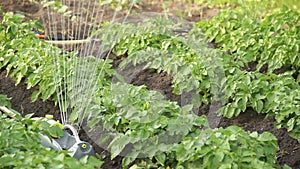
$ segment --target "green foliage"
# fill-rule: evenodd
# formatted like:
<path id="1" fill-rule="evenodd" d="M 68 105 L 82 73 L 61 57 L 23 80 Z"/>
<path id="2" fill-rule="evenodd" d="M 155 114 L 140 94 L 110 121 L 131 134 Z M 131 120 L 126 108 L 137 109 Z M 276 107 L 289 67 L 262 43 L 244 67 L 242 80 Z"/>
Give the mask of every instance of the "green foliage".
<path id="1" fill-rule="evenodd" d="M 225 91 L 227 104 L 220 110 L 220 114 L 230 118 L 238 115 L 250 107 L 259 113 L 263 113 L 276 118 L 276 127 L 284 127 L 293 134 L 291 135 L 299 140 L 298 115 L 299 108 L 298 104 L 299 96 L 299 77 L 293 78 L 299 71 L 299 41 L 296 39 L 300 39 L 299 34 L 300 28 L 297 24 L 299 21 L 299 13 L 288 9 L 284 9 L 280 11 L 268 16 L 262 20 L 249 18 L 244 16 L 239 9 L 229 11 L 228 10 L 221 13 L 210 21 L 201 21 L 197 26 L 203 30 L 209 41 L 213 41 L 219 44 L 221 51 L 231 53 L 231 55 L 225 54 L 223 58 L 223 63 L 225 71 L 227 75 Z M 288 66 L 291 70 L 278 75 L 274 74 L 279 70 L 284 68 Z M 250 63 L 257 63 L 254 70 L 251 70 Z"/>
<path id="2" fill-rule="evenodd" d="M 71 168 L 90 168 L 92 169 L 100 166 L 103 162 L 99 160 L 94 157 L 86 158 L 81 159 L 80 161 L 68 155 L 68 152 L 64 151 L 55 151 L 55 150 L 43 147 L 39 142 L 40 137 L 39 133 L 51 134 L 55 134 L 56 132 L 53 127 L 50 127 L 46 121 L 40 120 L 33 120 L 30 115 L 23 117 L 19 114 L 15 114 L 14 118 L 8 117 L 6 112 L 0 111 L 1 124 L 0 125 L 0 168 L 18 168 L 22 169 L 29 168 Z"/>
<path id="3" fill-rule="evenodd" d="M 189 91 L 195 88 L 201 95 L 201 103 L 204 98 L 210 98 L 211 80 L 208 76 L 208 72 L 213 71 L 210 75 L 217 73 L 218 68 L 208 66 L 216 65 L 216 59 L 208 60 L 206 58 L 217 58 L 221 56 L 216 50 L 207 48 L 200 39 L 200 45 L 195 45 L 201 35 L 196 27 L 190 34 L 187 40 L 174 34 L 171 27 L 162 23 L 155 25 L 156 22 L 150 22 L 154 27 L 149 28 L 145 22 L 143 25 L 138 25 L 136 31 L 133 25 L 119 25 L 120 28 L 116 27 L 115 29 L 120 29 L 124 28 L 129 34 L 123 33 L 117 41 L 114 51 L 118 55 L 128 54 L 128 56 L 120 65 L 124 68 L 129 63 L 137 64 L 146 63 L 146 68 L 151 68 L 166 72 L 174 76 L 173 82 L 176 92 L 176 85 L 184 82 L 179 93 L 183 91 Z M 223 67 L 228 78 L 222 80 L 222 75 L 220 75 L 221 79 L 217 79 L 223 84 L 226 84 L 222 92 L 226 93 L 226 104 L 219 112 L 227 117 L 236 116 L 250 107 L 251 107 L 259 113 L 266 113 L 271 116 L 274 115 L 278 122 L 277 127 L 284 126 L 290 130 L 294 129 L 298 131 L 296 120 L 299 117 L 293 116 L 298 110 L 297 101 L 291 102 L 291 100 L 299 97 L 296 92 L 293 98 L 284 97 L 290 95 L 290 90 L 294 90 L 298 88 L 298 84 L 294 81 L 289 73 L 278 76 L 271 72 L 264 74 L 257 72 L 249 72 L 240 69 L 246 65 L 244 64 L 254 60 L 246 60 L 245 57 L 236 63 L 236 57 L 240 56 L 235 54 L 229 55 L 225 54 L 222 60 Z M 251 19 L 245 19 L 245 22 L 249 23 L 245 29 L 241 29 L 243 22 L 240 23 L 241 18 L 236 18 L 232 15 L 236 22 L 230 22 L 233 31 L 237 29 L 247 32 L 247 30 L 256 30 L 257 28 Z M 127 120 L 121 119 L 119 114 L 112 118 L 107 118 L 112 120 L 111 127 L 123 122 L 131 124 Z M 131 140 L 126 134 L 120 134 L 124 137 L 117 136 L 116 140 L 126 140 L 125 144 L 132 144 L 137 142 L 136 138 Z M 212 24 L 207 28 L 211 28 L 210 32 L 218 34 L 220 29 L 217 25 Z M 120 153 L 127 146 L 119 144 L 122 141 L 116 141 L 117 153 Z M 220 33 L 225 35 L 224 40 L 229 41 L 230 32 L 225 31 Z M 284 95 L 276 97 L 276 104 L 273 99 L 274 94 L 280 93 Z M 278 86 L 284 85 L 287 88 L 281 90 Z M 236 37 L 242 39 L 239 33 L 235 33 Z M 285 111 L 289 112 L 284 115 L 278 112 Z M 238 41 L 233 44 L 237 45 L 243 44 Z M 252 164 L 258 168 L 260 163 Z M 209 85 L 202 89 L 200 85 Z M 197 85 L 189 87 L 189 83 Z M 148 143 L 146 147 L 151 147 Z M 280 102 L 287 103 L 282 105 Z M 156 155 L 163 156 L 161 153 Z M 118 100 L 114 98 L 109 100 Z M 172 151 L 173 147 L 168 150 Z M 159 27 L 163 25 L 163 29 Z M 223 43 L 227 45 L 231 43 Z M 174 69 L 170 69 L 173 65 Z M 217 39 L 213 38 L 210 41 Z M 114 106 L 113 110 L 117 109 Z M 157 152 L 160 149 L 156 148 Z M 151 153 L 150 157 L 154 156 Z M 210 103 L 208 101 L 203 103 Z M 225 17 L 229 16 L 224 14 Z"/>
<path id="4" fill-rule="evenodd" d="M 99 0 L 99 3 L 102 5 L 107 5 L 113 9 L 117 11 L 119 11 L 125 8 L 125 10 L 129 10 L 130 6 L 133 4 L 140 3 L 140 0 Z"/>
<path id="5" fill-rule="evenodd" d="M 195 3 L 203 5 L 210 7 L 224 7 L 235 6 L 242 2 L 242 0 L 196 0 Z"/>
<path id="6" fill-rule="evenodd" d="M 130 62 L 134 65 L 145 64 L 144 69 L 149 68 L 154 69 L 158 72 L 165 72 L 173 76 L 173 93 L 180 94 L 194 90 L 198 93 L 202 93 L 201 98 L 194 98 L 199 100 L 197 107 L 203 103 L 207 104 L 210 103 L 211 89 L 213 85 L 210 83 L 213 79 L 212 74 L 219 75 L 220 76 L 215 78 L 222 78 L 222 73 L 218 74 L 217 71 L 222 69 L 218 64 L 221 53 L 215 50 L 206 47 L 207 44 L 202 41 L 203 35 L 198 30 L 194 30 L 187 38 L 176 34 L 173 30 L 180 29 L 181 23 L 176 24 L 170 20 L 163 18 L 157 18 L 138 25 L 130 24 L 116 24 L 108 25 L 101 30 L 107 34 L 102 37 L 104 42 L 115 41 L 114 53 L 119 56 L 126 54 L 129 56 L 120 64 L 120 68 L 125 68 Z M 122 32 L 119 34 L 114 34 L 109 30 L 119 30 L 116 32 Z"/>
<path id="7" fill-rule="evenodd" d="M 92 56 L 86 56 L 88 57 L 75 58 L 70 61 L 74 62 L 66 68 L 71 68 L 71 73 L 69 77 L 65 77 L 65 73 L 62 73 L 67 87 L 66 93 L 65 93 L 68 99 L 68 105 L 65 105 L 65 107 L 73 109 L 70 119 L 73 123 L 79 122 L 88 117 L 90 113 L 89 111 L 91 107 L 95 105 L 94 101 L 95 93 L 100 90 L 104 87 L 111 85 L 111 78 L 108 78 L 115 74 L 115 72 L 112 68 L 111 62 L 113 61 L 108 59 L 104 60 L 96 58 Z"/>
<path id="8" fill-rule="evenodd" d="M 178 161 L 176 168 L 258 168 L 275 168 L 274 162 L 276 161 L 275 153 L 277 148 L 276 138 L 270 133 L 263 133 L 260 135 L 256 132 L 250 133 L 250 134 L 244 131 L 240 128 L 236 126 L 231 126 L 225 129 L 221 128 L 213 129 L 207 129 L 203 131 L 199 130 L 183 139 L 181 143 L 176 146 L 176 158 Z"/>
<path id="9" fill-rule="evenodd" d="M 113 158 L 119 155 L 126 155 L 123 159 L 124 168 L 128 167 L 133 161 L 138 160 L 136 166 L 143 165 L 148 167 L 161 168 L 171 167 L 176 168 L 236 168 L 241 167 L 262 168 L 277 168 L 276 161 L 276 152 L 278 148 L 276 140 L 272 134 L 268 133 L 259 134 L 246 132 L 238 127 L 231 127 L 224 129 L 209 129 L 205 116 L 198 117 L 191 112 L 194 105 L 188 105 L 181 107 L 176 103 L 165 100 L 160 93 L 147 90 L 145 86 L 135 86 L 122 83 L 113 84 L 107 77 L 114 74 L 105 60 L 94 65 L 96 59 L 92 57 L 76 58 L 74 53 L 59 56 L 60 50 L 47 45 L 26 31 L 22 31 L 25 23 L 21 22 L 22 18 L 6 15 L 4 16 L 13 20 L 9 24 L 3 22 L 0 28 L 15 27 L 21 32 L 12 33 L 15 28 L 0 31 L 0 38 L 10 37 L 7 41 L 1 42 L 1 65 L 11 71 L 15 71 L 29 64 L 30 68 L 24 71 L 20 80 L 24 77 L 30 87 L 39 84 L 40 88 L 34 95 L 35 99 L 40 92 L 45 100 L 52 95 L 67 95 L 73 104 L 74 112 L 71 117 L 73 121 L 78 121 L 87 116 L 87 121 L 92 131 L 100 125 L 109 133 L 101 140 L 106 143 L 105 139 L 109 139 L 108 145 Z M 218 50 L 210 49 L 202 41 L 203 35 L 198 29 L 194 29 L 187 38 L 175 35 L 173 24 L 158 19 L 137 26 L 129 24 L 117 25 L 105 25 L 101 31 L 105 32 L 102 37 L 104 49 L 109 49 L 115 45 L 114 52 L 121 55 L 127 53 L 129 57 L 121 64 L 125 67 L 127 63 L 137 64 L 146 62 L 148 68 L 152 68 L 169 73 L 174 77 L 173 83 L 176 93 L 181 93 L 185 91 L 197 90 L 202 99 L 196 98 L 199 102 L 209 104 L 214 86 L 211 75 L 218 73 L 221 82 L 225 80 L 220 72 L 222 65 L 218 65 L 218 59 L 223 55 Z M 38 143 L 30 145 L 31 150 L 27 150 L 24 144 L 30 139 L 38 140 L 39 125 L 29 120 L 24 121 L 11 130 L 7 130 L 6 126 L 11 124 L 4 125 L 2 132 L 13 133 L 21 128 L 22 143 L 18 144 L 14 151 L 26 151 L 36 150 L 28 161 L 28 166 L 41 164 L 57 166 L 76 168 L 82 161 L 73 162 L 65 154 L 61 155 L 41 147 Z M 259 93 L 265 83 L 257 83 L 253 80 L 259 75 L 249 73 L 246 77 L 241 76 L 244 71 L 238 71 L 239 67 L 231 67 L 227 63 L 224 67 L 226 72 L 233 76 L 230 80 L 234 80 L 240 77 L 242 81 L 250 77 L 250 89 L 243 87 L 253 95 Z M 259 103 L 254 104 L 252 97 L 236 100 L 239 90 L 231 83 L 226 86 L 232 94 L 226 95 L 226 99 L 236 101 L 242 106 L 241 111 L 251 104 L 258 112 L 263 106 Z M 26 46 L 20 42 L 28 40 L 26 38 L 31 38 L 33 43 L 41 45 L 31 49 L 37 49 L 38 57 L 34 57 L 30 60 L 37 60 L 32 64 L 25 61 L 29 55 L 22 56 Z M 89 65 L 95 69 L 97 78 L 92 78 L 91 83 L 95 83 L 96 90 L 88 90 L 90 86 L 77 87 L 69 85 L 75 77 L 75 82 L 90 80 L 93 69 L 89 69 Z M 11 41 L 17 39 L 24 47 L 17 50 Z M 46 162 L 35 152 L 50 154 L 53 159 L 45 158 Z M 291 101 L 287 97 L 280 95 L 282 90 L 277 87 L 278 94 L 277 99 L 285 98 L 287 103 Z M 78 80 L 77 72 L 84 72 L 87 76 Z M 285 124 L 291 126 L 296 126 L 297 118 Z M 18 157 L 15 165 L 24 165 L 22 158 Z M 16 120 L 7 119 L 4 114 L 3 118 L 10 123 L 20 123 Z M 82 99 L 81 104 L 88 104 L 78 106 L 77 100 L 72 97 Z M 30 129 L 34 130 L 33 137 L 25 132 Z M 287 81 L 287 86 L 294 86 L 294 81 Z M 58 166 L 55 160 L 67 162 Z M 13 160 L 12 157 L 4 157 L 3 161 Z M 273 105 L 272 110 L 278 110 L 278 105 Z M 257 97 L 256 102 L 266 98 L 264 97 Z M 25 121 L 27 126 L 34 124 L 32 128 L 24 127 Z M 233 62 L 224 58 L 223 63 Z M 72 87 L 65 89 L 56 89 L 65 86 Z M 65 93 L 54 93 L 57 91 L 68 91 Z M 81 114 L 82 110 L 76 110 L 77 106 L 85 111 Z M 48 134 L 57 134 L 50 130 Z M 239 72 L 235 77 L 232 72 Z M 7 51 L 17 51 L 13 54 Z M 275 76 L 273 81 L 279 80 Z M 238 101 L 242 99 L 242 105 Z M 91 162 L 91 166 L 97 163 Z M 32 146 L 39 146 L 39 149 Z M 284 116 L 283 121 L 287 120 Z M 255 91 L 251 93 L 254 87 Z"/>
<path id="10" fill-rule="evenodd" d="M 9 108 L 11 108 L 10 98 L 9 98 L 5 95 L 0 94 L 0 106 L 5 106 Z"/>
<path id="11" fill-rule="evenodd" d="M 118 155 L 127 144 L 134 144 L 134 149 L 129 156 L 134 159 L 142 152 L 145 157 L 152 157 L 159 152 L 163 152 L 170 148 L 171 143 L 177 142 L 193 128 L 193 125 L 204 120 L 190 113 L 192 106 L 187 106 L 182 108 L 174 102 L 163 100 L 163 96 L 159 92 L 153 91 L 149 91 L 143 86 L 138 87 L 126 84 L 118 83 L 100 92 L 104 94 L 98 97 L 98 107 L 95 107 L 98 113 L 93 113 L 89 125 L 99 124 L 100 121 L 104 128 L 110 131 L 116 131 L 117 133 L 113 132 L 114 139 L 111 141 L 109 146 L 112 152 L 112 157 Z M 164 148 L 163 144 L 170 144 Z M 162 146 L 161 149 L 157 149 L 157 146 Z M 179 129 L 176 125 L 182 126 Z M 105 111 L 103 111 L 103 107 L 106 107 Z M 95 118 L 97 117 L 103 117 L 101 118 Z"/>
<path id="12" fill-rule="evenodd" d="M 68 53 L 61 55 L 61 49 L 50 45 L 39 39 L 30 31 L 34 28 L 41 28 L 41 25 L 35 21 L 23 22 L 24 16 L 20 15 L 15 15 L 12 13 L 5 13 L 3 20 L 0 25 L 0 68 L 6 67 L 7 72 L 16 80 L 16 85 L 20 83 L 24 79 L 28 89 L 37 85 L 38 85 L 39 89 L 33 93 L 32 98 L 33 101 L 37 100 L 39 96 L 44 100 L 49 99 L 52 95 L 57 103 L 61 96 L 68 92 L 68 98 L 75 102 L 73 98 L 78 89 L 71 85 L 72 81 L 80 82 L 79 73 L 89 71 L 96 71 L 94 79 L 96 82 L 96 77 L 99 77 L 98 82 L 105 84 L 105 76 L 109 76 L 112 75 L 111 65 L 109 65 L 109 61 L 97 60 L 94 65 L 90 67 L 84 67 L 85 70 L 82 69 L 82 64 L 84 64 L 88 57 L 84 59 L 80 59 L 77 57 L 75 52 Z M 74 70 L 81 71 L 78 73 L 74 73 Z M 67 92 L 66 86 L 70 89 Z"/>
<path id="13" fill-rule="evenodd" d="M 40 41 L 30 30 L 34 28 L 39 28 L 42 26 L 35 21 L 23 22 L 24 16 L 20 15 L 15 15 L 12 13 L 5 13 L 2 21 L 0 24 L 0 66 L 1 68 L 5 67 L 7 71 L 16 81 L 16 85 L 20 83 L 22 79 L 27 78 L 24 80 L 28 83 L 28 88 L 32 87 L 39 83 L 43 86 L 39 93 L 41 93 L 44 100 L 48 99 L 52 95 L 54 94 L 56 89 L 55 84 L 49 82 L 49 79 L 53 79 L 53 74 L 48 74 L 53 70 L 54 64 L 52 67 L 53 58 L 49 57 L 46 53 L 47 49 L 52 48 L 44 42 Z M 41 65 L 48 65 L 48 67 L 41 67 Z M 36 99 L 37 95 L 32 98 Z"/>
<path id="14" fill-rule="evenodd" d="M 254 61 L 258 62 L 256 67 L 259 71 L 262 67 L 262 66 L 267 64 L 269 73 L 284 66 L 291 66 L 298 70 L 299 66 L 299 44 L 299 32 L 300 30 L 297 24 L 300 20 L 299 13 L 288 9 L 285 9 L 280 12 L 275 13 L 262 20 L 259 20 L 248 18 L 238 10 L 228 10 L 221 13 L 210 21 L 201 21 L 198 25 L 205 33 L 209 40 L 218 43 L 224 52 L 230 51 L 232 54 L 236 62 L 243 64 L 243 66 L 247 67 L 249 62 Z"/>
<path id="15" fill-rule="evenodd" d="M 97 97 L 97 101 L 89 120 L 89 125 L 92 129 L 102 123 L 101 127 L 109 131 L 102 139 L 101 145 L 105 146 L 107 144 L 106 139 L 110 140 L 108 147 L 110 150 L 113 158 L 119 155 L 125 156 L 123 159 L 123 166 L 125 169 L 128 165 L 137 160 L 134 167 L 150 168 L 150 166 L 156 168 L 163 167 L 180 168 L 218 168 L 227 167 L 260 168 L 263 166 L 267 168 L 276 168 L 275 162 L 276 158 L 275 154 L 278 149 L 276 139 L 272 134 L 268 133 L 259 134 L 255 132 L 250 134 L 237 127 L 210 129 L 205 127 L 209 126 L 205 116 L 198 117 L 191 112 L 192 106 L 188 105 L 182 108 L 175 103 L 163 100 L 163 96 L 158 92 L 146 90 L 145 86 L 134 86 L 122 83 L 118 83 L 99 91 Z M 155 163 L 151 162 L 154 158 Z M 204 127 L 207 129 L 199 129 Z"/>
<path id="16" fill-rule="evenodd" d="M 235 74 L 227 76 L 227 85 L 225 89 L 228 100 L 231 100 L 231 102 L 227 104 L 220 111 L 221 114 L 229 118 L 235 116 L 239 115 L 241 112 L 245 111 L 247 107 L 251 107 L 259 113 L 264 113 L 270 116 L 274 116 L 276 120 L 276 124 L 277 128 L 284 127 L 289 131 L 291 131 L 293 137 L 297 138 L 299 141 L 299 122 L 299 114 L 298 116 L 299 108 L 298 104 L 299 100 L 299 85 L 291 75 L 291 73 L 286 73 L 278 75 L 270 74 L 263 74 L 250 72 L 240 71 L 235 71 Z"/>
<path id="17" fill-rule="evenodd" d="M 72 20 L 76 19 L 76 16 L 72 15 L 72 11 L 70 11 L 68 6 L 64 4 L 60 1 L 56 0 L 29 0 L 30 2 L 35 3 L 41 3 L 44 8 L 46 7 L 52 9 L 56 12 L 63 15 L 65 17 L 67 17 L 71 19 Z"/>
<path id="18" fill-rule="evenodd" d="M 278 0 L 274 1 L 264 0 L 246 0 L 248 1 L 242 0 L 196 0 L 194 3 L 210 7 L 210 8 L 217 7 L 225 8 L 226 7 L 241 7 L 244 11 L 252 16 L 257 17 L 261 17 L 268 13 L 269 12 L 275 11 L 279 8 L 281 8 L 285 6 L 289 7 L 291 9 L 300 10 L 300 6 L 299 1 L 295 0 Z"/>

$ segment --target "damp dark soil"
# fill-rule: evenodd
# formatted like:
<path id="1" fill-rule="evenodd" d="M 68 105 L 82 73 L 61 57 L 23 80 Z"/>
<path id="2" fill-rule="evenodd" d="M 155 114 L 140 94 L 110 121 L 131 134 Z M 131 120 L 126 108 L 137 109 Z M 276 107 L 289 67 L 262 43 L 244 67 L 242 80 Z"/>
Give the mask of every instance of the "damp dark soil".
<path id="1" fill-rule="evenodd" d="M 279 164 L 283 166 L 285 163 L 295 169 L 300 169 L 300 144 L 294 139 L 290 137 L 288 132 L 284 129 L 274 129 L 274 118 L 271 117 L 267 118 L 263 115 L 256 112 L 251 109 L 248 109 L 237 117 L 231 119 L 221 118 L 218 127 L 226 127 L 232 125 L 240 126 L 246 130 L 260 132 L 268 131 L 274 134 L 277 138 L 280 149 L 277 154 Z M 55 106 L 53 102 L 49 100 L 44 101 L 39 99 L 35 102 L 31 102 L 31 94 L 37 88 L 26 89 L 25 83 L 23 82 L 15 86 L 15 81 L 8 76 L 6 71 L 3 68 L 0 72 L 0 94 L 4 94 L 11 98 L 12 108 L 23 114 L 34 113 L 35 116 L 43 116 L 47 114 L 52 114 L 56 119 L 60 119 L 58 106 Z M 164 73 L 157 73 L 154 71 L 149 69 L 132 73 L 136 76 L 130 79 L 130 83 L 137 85 L 146 85 L 151 90 L 155 90 L 160 92 L 164 95 L 166 99 L 179 102 L 179 105 L 182 97 L 172 93 L 172 84 L 171 86 L 172 77 Z M 178 15 L 182 14 L 187 21 L 192 22 L 196 22 L 204 18 L 211 18 L 220 10 L 216 8 L 212 9 L 196 6 L 189 6 L 186 4 L 178 2 L 167 2 L 169 12 L 174 15 Z M 4 11 L 12 11 L 16 13 L 21 13 L 26 15 L 28 19 L 36 19 L 41 21 L 41 17 L 46 17 L 41 6 L 24 0 L 7 0 L 3 1 L 0 1 L 0 6 L 2 6 Z M 105 162 L 102 168 L 109 169 L 116 169 L 121 168 L 121 157 L 110 160 L 108 152 L 99 147 L 90 139 L 88 137 L 86 133 L 81 132 L 81 137 L 86 140 L 91 142 L 95 148 L 97 153 L 106 155 Z M 165 10 L 160 3 L 161 1 L 157 1 L 157 3 L 151 3 L 151 1 L 143 1 L 144 3 L 134 6 L 135 12 L 164 12 Z M 203 105 L 196 114 L 207 114 L 209 110 L 209 105 Z M 110 57 L 114 60 L 114 67 L 116 67 L 122 58 L 113 56 Z M 111 13 L 107 12 L 108 16 L 106 17 L 112 17 Z M 75 36 L 68 32 L 69 36 Z M 62 30 L 57 29 L 62 32 L 64 31 Z"/>

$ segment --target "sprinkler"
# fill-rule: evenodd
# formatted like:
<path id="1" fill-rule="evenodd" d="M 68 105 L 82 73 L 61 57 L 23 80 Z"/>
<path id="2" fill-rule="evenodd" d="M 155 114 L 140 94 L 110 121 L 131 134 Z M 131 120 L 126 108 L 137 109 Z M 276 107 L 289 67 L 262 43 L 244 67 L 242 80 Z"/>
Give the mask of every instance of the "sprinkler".
<path id="1" fill-rule="evenodd" d="M 85 156 L 95 156 L 95 153 L 93 148 L 91 144 L 85 141 L 80 140 L 77 130 L 71 125 L 67 124 L 63 125 L 59 123 L 60 127 L 61 125 L 64 132 L 64 134 L 62 137 L 58 138 L 49 138 L 48 136 L 41 134 L 41 139 L 40 141 L 42 146 L 52 148 L 56 150 L 65 150 L 69 151 L 69 155 L 77 159 L 80 159 Z M 52 116 L 46 116 L 46 119 L 45 119 L 48 123 L 52 125 L 59 122 L 52 119 Z"/>
<path id="2" fill-rule="evenodd" d="M 91 144 L 85 141 L 80 140 L 78 133 L 74 126 L 73 126 L 69 124 L 64 124 L 59 123 L 58 125 L 63 129 L 64 133 L 63 137 L 57 138 L 50 138 L 49 136 L 42 134 L 40 134 L 41 138 L 40 140 L 41 144 L 45 147 L 52 148 L 56 150 L 67 150 L 69 153 L 69 155 L 77 159 L 80 159 L 85 156 L 95 156 L 95 153 L 93 148 Z M 79 40 L 51 40 L 52 38 L 42 34 L 41 34 L 36 30 L 32 32 L 40 39 L 42 39 L 49 43 L 53 45 L 77 44 L 84 44 L 89 42 L 93 39 L 87 38 L 89 39 Z M 46 115 L 45 119 L 49 124 L 53 125 L 53 124 L 57 125 L 58 122 L 54 120 L 52 115 Z M 40 119 L 42 118 L 38 117 L 34 119 Z"/>
<path id="3" fill-rule="evenodd" d="M 50 126 L 58 126 L 62 128 L 64 132 L 63 136 L 59 138 L 51 138 L 46 135 L 42 134 L 40 134 L 40 143 L 45 147 L 52 148 L 56 150 L 67 150 L 69 153 L 69 155 L 77 159 L 80 159 L 85 156 L 96 156 L 96 155 L 92 146 L 90 143 L 80 140 L 77 130 L 71 125 L 67 124 L 64 125 L 53 119 L 53 115 L 46 115 L 45 118 L 37 117 L 32 118 L 32 119 L 37 120 L 41 119 L 44 120 L 50 124 Z M 17 116 L 17 113 L 9 109 L 4 106 L 0 106 L 0 110 L 6 113 L 9 117 L 14 118 Z"/>

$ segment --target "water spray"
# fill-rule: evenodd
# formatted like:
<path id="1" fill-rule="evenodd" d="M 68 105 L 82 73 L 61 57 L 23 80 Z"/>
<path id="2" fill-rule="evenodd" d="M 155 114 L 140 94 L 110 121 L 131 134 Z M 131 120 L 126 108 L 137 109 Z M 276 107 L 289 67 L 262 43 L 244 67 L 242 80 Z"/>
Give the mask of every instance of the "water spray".
<path id="1" fill-rule="evenodd" d="M 97 49 L 97 56 L 105 54 L 103 60 L 106 62 L 110 53 L 112 52 L 112 48 L 108 50 L 104 51 L 94 44 L 100 40 L 91 36 L 91 32 L 97 29 L 94 26 L 101 23 L 105 20 L 103 18 L 108 6 L 105 1 L 95 0 L 65 0 L 49 1 L 41 1 L 41 5 L 45 9 L 44 11 L 47 16 L 41 18 L 45 30 L 41 33 L 37 31 L 33 31 L 35 35 L 42 40 L 61 49 L 60 51 L 52 50 L 51 49 L 46 51 L 49 55 L 57 55 L 57 62 L 59 62 L 61 53 L 66 54 L 70 51 L 78 51 L 78 45 L 81 45 L 79 51 L 78 60 L 71 64 L 76 67 L 71 78 L 67 77 L 67 69 L 58 67 L 54 70 L 58 76 L 53 78 L 57 86 L 57 91 L 58 105 L 60 109 L 61 121 L 61 128 L 64 132 L 63 136 L 59 138 L 50 138 L 45 135 L 41 135 L 41 143 L 43 146 L 52 148 L 56 150 L 65 150 L 69 151 L 69 155 L 75 158 L 79 159 L 85 156 L 94 156 L 95 152 L 91 144 L 80 139 L 78 133 L 79 129 L 81 129 L 85 117 L 90 115 L 87 109 L 91 102 L 90 96 L 93 94 L 96 89 L 97 77 L 95 73 L 98 67 L 99 62 L 96 61 L 94 65 L 89 67 L 89 71 L 82 71 L 82 67 L 85 68 L 88 66 L 85 62 L 79 59 L 79 58 L 88 57 L 92 55 L 91 49 Z M 71 111 L 74 107 L 79 109 L 80 114 L 78 116 L 77 122 L 71 122 L 70 117 Z M 111 17 L 112 22 L 114 21 L 119 11 L 116 9 Z M 53 118 L 45 118 L 51 124 L 56 122 Z M 59 28 L 66 32 L 58 32 Z M 67 34 L 72 36 L 69 38 L 65 38 Z M 132 4 L 127 15 L 131 12 Z M 100 74 L 104 71 L 101 67 Z M 63 79 L 62 83 L 57 79 Z M 67 64 L 64 60 L 62 64 Z M 78 129 L 74 127 L 78 125 Z M 92 19 L 96 21 L 91 21 Z"/>

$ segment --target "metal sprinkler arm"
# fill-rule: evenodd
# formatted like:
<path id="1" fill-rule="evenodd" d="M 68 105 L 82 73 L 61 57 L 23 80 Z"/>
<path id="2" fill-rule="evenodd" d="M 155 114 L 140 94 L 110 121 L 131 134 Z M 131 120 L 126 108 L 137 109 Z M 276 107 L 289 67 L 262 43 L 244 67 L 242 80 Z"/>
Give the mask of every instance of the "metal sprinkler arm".
<path id="1" fill-rule="evenodd" d="M 92 40 L 88 38 L 89 39 L 77 40 L 56 40 L 58 41 L 52 40 L 46 40 L 46 42 L 51 44 L 54 45 L 66 45 L 81 44 L 85 44 L 90 42 Z"/>

